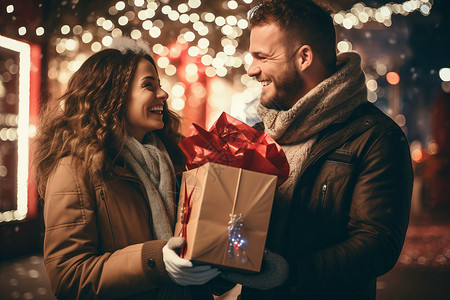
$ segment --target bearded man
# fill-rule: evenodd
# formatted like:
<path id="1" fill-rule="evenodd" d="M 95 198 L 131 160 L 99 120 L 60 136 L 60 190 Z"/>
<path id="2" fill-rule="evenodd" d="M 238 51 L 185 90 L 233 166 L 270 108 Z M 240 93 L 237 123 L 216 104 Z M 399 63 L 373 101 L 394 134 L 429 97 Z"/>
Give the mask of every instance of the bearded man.
<path id="1" fill-rule="evenodd" d="M 224 272 L 221 276 L 243 285 L 240 299 L 361 299 L 368 300 L 376 298 L 376 278 L 390 270 L 395 264 L 401 252 L 409 220 L 413 176 L 408 142 L 400 127 L 367 100 L 367 91 L 360 57 L 355 51 L 336 55 L 336 39 L 332 18 L 325 9 L 311 1 L 272 0 L 263 2 L 250 12 L 251 33 L 249 50 L 254 59 L 247 73 L 263 84 L 258 113 L 262 121 L 254 127 L 263 130 L 282 146 L 290 165 L 289 179 L 277 189 L 267 239 L 267 249 L 261 274 L 249 275 Z"/>

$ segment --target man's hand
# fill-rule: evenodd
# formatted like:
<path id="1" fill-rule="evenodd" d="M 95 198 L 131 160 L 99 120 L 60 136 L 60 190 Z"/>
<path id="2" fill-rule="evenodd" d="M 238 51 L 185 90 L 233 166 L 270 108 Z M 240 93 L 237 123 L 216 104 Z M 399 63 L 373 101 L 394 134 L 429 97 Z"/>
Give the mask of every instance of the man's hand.
<path id="1" fill-rule="evenodd" d="M 221 276 L 225 279 L 237 283 L 241 284 L 248 287 L 263 290 L 268 290 L 284 284 L 287 279 L 289 275 L 289 266 L 286 260 L 281 256 L 268 250 L 265 250 L 263 258 L 263 263 L 261 272 L 256 274 L 247 274 L 235 272 L 222 271 Z"/>

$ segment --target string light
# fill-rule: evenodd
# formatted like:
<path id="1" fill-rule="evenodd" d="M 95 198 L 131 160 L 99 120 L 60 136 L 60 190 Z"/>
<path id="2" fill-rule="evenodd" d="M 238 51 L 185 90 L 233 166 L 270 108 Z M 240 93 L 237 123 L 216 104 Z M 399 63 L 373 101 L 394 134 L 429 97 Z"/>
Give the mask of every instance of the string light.
<path id="1" fill-rule="evenodd" d="M 439 76 L 441 80 L 445 82 L 449 82 L 450 80 L 450 68 L 441 68 L 439 71 Z"/>
<path id="2" fill-rule="evenodd" d="M 0 35 L 0 43 L 1 47 L 17 53 L 19 57 L 19 61 L 18 100 L 18 116 L 7 116 L 6 123 L 11 126 L 17 124 L 17 128 L 3 128 L 0 133 L 0 140 L 17 141 L 17 209 L 13 211 L 0 213 L 0 221 L 20 220 L 26 217 L 28 210 L 28 175 L 29 167 L 28 163 L 29 129 L 29 111 L 30 89 L 31 52 L 31 48 L 28 44 L 21 42 Z"/>
<path id="3" fill-rule="evenodd" d="M 245 15 L 249 7 L 245 6 L 245 11 L 238 11 L 241 5 L 250 5 L 253 0 L 243 0 L 241 4 L 234 0 L 224 1 L 223 9 L 228 9 L 230 14 L 226 16 L 215 15 L 214 13 L 205 11 L 199 15 L 195 10 L 200 8 L 204 3 L 199 0 L 190 0 L 173 6 L 169 1 L 139 0 L 130 0 L 126 1 L 119 1 L 108 9 L 109 16 L 100 16 L 95 20 L 95 24 L 107 31 L 106 35 L 113 37 L 123 35 L 122 27 L 129 26 L 136 16 L 142 21 L 142 29 L 153 39 L 160 38 L 163 32 L 164 25 L 161 20 L 159 25 L 153 23 L 157 10 L 166 15 L 168 20 L 185 25 L 192 22 L 192 29 L 189 34 L 176 38 L 180 43 L 185 42 L 191 43 L 196 41 L 198 49 L 190 47 L 190 55 L 200 55 L 214 52 L 212 40 L 216 38 L 218 30 L 212 30 L 211 25 L 217 26 L 223 36 L 232 39 L 236 39 L 242 35 L 244 29 L 248 29 L 248 22 Z M 334 22 L 347 29 L 360 28 L 367 22 L 374 21 L 390 26 L 392 16 L 400 14 L 405 16 L 419 10 L 424 16 L 429 15 L 433 2 L 429 0 L 411 0 L 400 3 L 389 3 L 377 8 L 367 6 L 363 3 L 356 3 L 351 9 L 339 12 L 333 15 Z M 81 41 L 85 44 L 90 44 L 91 51 L 96 52 L 109 45 L 111 40 L 102 36 L 94 37 L 92 33 L 97 30 L 88 27 L 83 29 L 80 25 L 75 25 L 72 30 L 75 35 L 81 35 Z M 225 69 L 221 69 L 220 74 L 228 73 L 233 69 L 237 69 L 247 65 L 245 52 L 237 52 L 238 45 L 233 46 L 228 45 L 222 50 L 228 55 L 236 58 L 232 64 L 229 59 Z M 73 51 L 75 43 L 67 41 L 65 44 L 55 43 L 56 51 L 62 56 L 67 51 Z M 338 52 L 352 51 L 352 44 L 347 41 L 341 41 L 338 45 Z M 143 32 L 134 28 L 129 34 L 134 39 L 143 38 Z M 71 29 L 68 25 L 62 25 L 61 34 L 69 36 Z M 41 26 L 36 29 L 36 36 L 42 36 L 46 32 Z M 14 6 L 9 4 L 6 8 L 7 13 L 14 13 Z M 25 35 L 27 32 L 25 27 L 20 27 L 19 35 Z M 69 37 L 72 41 L 75 37 Z"/>
<path id="4" fill-rule="evenodd" d="M 244 90 L 261 90 L 259 85 L 253 86 L 254 80 L 242 80 L 252 61 L 251 55 L 246 51 L 239 51 L 239 39 L 248 27 L 246 16 L 249 6 L 254 1 L 250 0 L 237 1 L 231 0 L 223 1 L 224 14 L 213 13 L 205 9 L 201 10 L 202 5 L 206 7 L 206 1 L 194 0 L 187 0 L 173 4 L 169 1 L 141 0 L 123 0 L 108 8 L 105 15 L 96 17 L 92 23 L 85 25 L 76 25 L 72 27 L 64 24 L 61 28 L 61 33 L 66 39 L 56 37 L 55 49 L 61 59 L 73 59 L 73 51 L 88 48 L 93 52 L 97 52 L 111 44 L 112 38 L 128 33 L 134 39 L 150 39 L 152 44 L 162 37 L 164 41 L 169 36 L 175 37 L 170 43 L 174 42 L 179 45 L 189 45 L 183 51 L 184 55 L 200 58 L 196 61 L 204 67 L 201 72 L 208 77 L 226 77 L 238 73 Z M 414 0 L 401 3 L 389 3 L 377 8 L 367 6 L 363 3 L 356 3 L 350 10 L 344 10 L 332 15 L 334 23 L 347 29 L 362 28 L 367 22 L 377 22 L 389 27 L 392 23 L 392 16 L 397 15 L 406 16 L 411 13 L 418 11 L 425 16 L 429 15 L 434 1 L 426 0 Z M 155 55 L 168 56 L 162 67 L 165 74 L 169 76 L 181 76 L 177 72 L 180 62 L 181 49 L 177 48 L 170 49 L 160 44 L 155 44 L 152 50 Z M 352 51 L 354 47 L 350 41 L 344 40 L 337 43 L 338 52 Z M 72 71 L 75 67 L 68 69 L 63 69 L 64 64 L 60 63 L 49 69 L 48 74 L 54 78 L 57 72 Z M 387 76 L 387 70 L 386 63 L 376 63 L 375 70 L 379 76 Z M 368 93 L 369 101 L 376 101 L 381 90 L 376 89 Z M 163 19 L 171 22 L 170 33 L 166 29 L 163 21 L 154 17 L 162 15 Z M 36 29 L 36 35 L 41 36 L 45 34 L 45 29 L 41 27 Z M 14 6 L 10 5 L 7 9 L 7 13 L 14 12 Z M 27 34 L 25 26 L 21 31 L 22 36 Z M 135 27 L 137 18 L 141 27 Z M 64 81 L 66 76 L 56 76 Z M 448 82 L 441 77 L 443 83 Z M 222 48 L 217 49 L 218 43 Z"/>
<path id="5" fill-rule="evenodd" d="M 431 0 L 411 0 L 403 2 L 402 4 L 390 3 L 378 8 L 367 7 L 364 3 L 357 3 L 349 10 L 343 10 L 333 15 L 334 23 L 343 27 L 346 29 L 350 29 L 354 28 L 358 29 L 362 28 L 364 24 L 370 21 L 374 21 L 383 24 L 387 27 L 391 26 L 392 22 L 392 15 L 401 15 L 406 16 L 416 11 L 420 11 L 424 16 L 428 16 L 431 12 L 432 4 Z"/>
<path id="6" fill-rule="evenodd" d="M 387 80 L 389 84 L 393 85 L 397 85 L 400 81 L 400 77 L 398 73 L 394 72 L 388 72 L 386 75 L 386 80 Z"/>
<path id="7" fill-rule="evenodd" d="M 14 6 L 12 5 L 8 5 L 6 8 L 6 12 L 9 13 L 9 14 L 14 12 Z"/>

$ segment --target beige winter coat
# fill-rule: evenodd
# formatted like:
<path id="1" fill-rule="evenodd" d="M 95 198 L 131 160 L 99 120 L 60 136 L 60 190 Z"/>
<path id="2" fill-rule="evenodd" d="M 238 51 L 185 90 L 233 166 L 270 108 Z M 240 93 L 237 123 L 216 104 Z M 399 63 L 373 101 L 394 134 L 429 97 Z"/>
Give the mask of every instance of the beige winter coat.
<path id="1" fill-rule="evenodd" d="M 44 216 L 46 230 L 44 242 L 44 261 L 53 291 L 59 299 L 116 299 L 120 298 L 143 299 L 165 299 L 184 298 L 180 295 L 192 292 L 192 288 L 184 288 L 176 285 L 171 281 L 166 272 L 162 258 L 162 248 L 167 241 L 153 240 L 152 235 L 148 201 L 142 184 L 133 174 L 124 167 L 116 166 L 115 171 L 119 176 L 114 180 L 108 182 L 102 181 L 92 181 L 79 162 L 71 157 L 65 157 L 60 162 L 48 180 L 45 197 Z M 197 298 L 212 298 L 205 288 L 197 287 L 192 295 L 200 293 Z"/>

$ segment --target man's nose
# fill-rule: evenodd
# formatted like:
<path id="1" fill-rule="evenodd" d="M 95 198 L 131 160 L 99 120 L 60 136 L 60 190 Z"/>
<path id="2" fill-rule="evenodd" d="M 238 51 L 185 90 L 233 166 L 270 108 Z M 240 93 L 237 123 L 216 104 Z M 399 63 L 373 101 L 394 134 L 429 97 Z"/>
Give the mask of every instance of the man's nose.
<path id="1" fill-rule="evenodd" d="M 252 77 L 257 75 L 261 73 L 261 70 L 258 64 L 254 60 L 251 64 L 247 72 L 248 76 Z"/>

